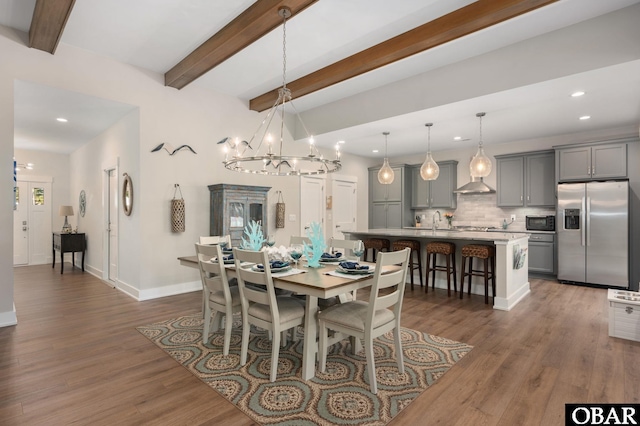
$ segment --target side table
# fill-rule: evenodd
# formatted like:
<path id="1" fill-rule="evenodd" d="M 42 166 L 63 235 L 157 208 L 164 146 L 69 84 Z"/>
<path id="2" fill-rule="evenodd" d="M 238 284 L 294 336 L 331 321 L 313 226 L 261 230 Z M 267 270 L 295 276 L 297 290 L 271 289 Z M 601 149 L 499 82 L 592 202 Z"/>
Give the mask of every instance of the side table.
<path id="1" fill-rule="evenodd" d="M 64 253 L 68 252 L 72 252 L 72 267 L 75 267 L 75 252 L 82 252 L 82 270 L 84 273 L 84 261 L 86 246 L 86 242 L 85 233 L 67 233 L 53 232 L 52 245 L 53 261 L 52 268 L 55 268 L 55 252 L 56 250 L 60 252 L 61 264 L 61 274 L 63 273 L 64 265 Z"/>

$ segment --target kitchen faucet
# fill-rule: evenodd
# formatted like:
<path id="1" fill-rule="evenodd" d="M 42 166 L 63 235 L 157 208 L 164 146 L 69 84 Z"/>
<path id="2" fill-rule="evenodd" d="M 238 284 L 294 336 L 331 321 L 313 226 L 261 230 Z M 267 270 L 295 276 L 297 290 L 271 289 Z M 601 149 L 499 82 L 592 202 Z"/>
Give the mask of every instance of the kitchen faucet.
<path id="1" fill-rule="evenodd" d="M 434 230 L 438 228 L 438 224 L 437 224 L 435 219 L 437 214 L 439 219 L 438 222 L 441 222 L 441 214 L 439 210 L 438 210 L 433 214 L 432 221 L 432 229 Z"/>

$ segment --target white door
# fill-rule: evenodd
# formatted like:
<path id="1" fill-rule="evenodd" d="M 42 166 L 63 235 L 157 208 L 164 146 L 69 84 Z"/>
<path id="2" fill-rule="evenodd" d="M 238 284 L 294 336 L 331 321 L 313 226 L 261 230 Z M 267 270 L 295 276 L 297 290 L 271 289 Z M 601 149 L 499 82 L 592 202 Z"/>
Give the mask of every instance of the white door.
<path id="1" fill-rule="evenodd" d="M 52 201 L 51 182 L 30 182 L 29 185 L 29 237 L 29 265 L 45 264 L 52 260 Z"/>
<path id="2" fill-rule="evenodd" d="M 336 180 L 332 180 L 332 192 L 333 228 L 333 238 L 338 239 L 344 239 L 343 231 L 356 231 L 357 189 L 357 183 L 352 181 Z"/>
<path id="3" fill-rule="evenodd" d="M 22 179 L 17 182 L 18 204 L 14 214 L 14 265 L 30 265 L 45 264 L 52 261 L 52 195 L 50 178 L 31 178 Z"/>
<path id="4" fill-rule="evenodd" d="M 108 265 L 108 280 L 116 283 L 118 275 L 118 204 L 118 177 L 115 169 L 113 169 L 108 171 L 108 180 L 109 184 L 108 194 L 107 213 L 108 253 L 109 258 Z"/>
<path id="5" fill-rule="evenodd" d="M 29 262 L 29 233 L 28 229 L 29 225 L 28 204 L 28 183 L 24 182 L 17 182 L 16 191 L 16 208 L 14 211 L 14 256 L 13 265 L 27 265 Z"/>
<path id="6" fill-rule="evenodd" d="M 328 232 L 324 229 L 325 199 L 325 179 L 320 177 L 302 176 L 300 187 L 301 193 L 300 197 L 301 209 L 301 233 L 302 237 L 307 235 L 306 231 L 312 222 L 317 222 L 321 224 L 325 238 Z"/>

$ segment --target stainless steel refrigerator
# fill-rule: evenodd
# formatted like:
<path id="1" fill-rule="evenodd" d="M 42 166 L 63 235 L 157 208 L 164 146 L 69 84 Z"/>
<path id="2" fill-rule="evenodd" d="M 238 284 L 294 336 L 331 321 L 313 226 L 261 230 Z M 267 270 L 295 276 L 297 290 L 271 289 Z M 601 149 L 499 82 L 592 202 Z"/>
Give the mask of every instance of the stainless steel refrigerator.
<path id="1" fill-rule="evenodd" d="M 629 189 L 627 181 L 608 181 L 610 182 L 565 183 L 558 185 L 557 229 L 558 247 L 558 280 L 616 287 L 629 288 L 628 240 L 629 216 L 628 208 L 629 202 Z"/>

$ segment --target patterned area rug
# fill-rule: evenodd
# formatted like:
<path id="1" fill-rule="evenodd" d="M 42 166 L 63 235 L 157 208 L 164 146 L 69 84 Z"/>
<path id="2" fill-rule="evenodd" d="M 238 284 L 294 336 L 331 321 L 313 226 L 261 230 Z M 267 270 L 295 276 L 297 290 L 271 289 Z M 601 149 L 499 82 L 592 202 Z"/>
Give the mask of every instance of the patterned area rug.
<path id="1" fill-rule="evenodd" d="M 265 425 L 385 425 L 473 348 L 469 345 L 403 328 L 402 334 L 405 368 L 404 374 L 398 374 L 392 333 L 377 338 L 374 345 L 378 391 L 377 396 L 371 393 L 367 377 L 364 350 L 353 356 L 348 338 L 334 345 L 328 356 L 326 373 L 316 372 L 316 377 L 309 381 L 302 381 L 300 372 L 302 364 L 302 339 L 281 346 L 276 383 L 269 382 L 271 346 L 267 333 L 252 329 L 248 360 L 245 366 L 239 365 L 241 334 L 240 328 L 234 328 L 229 356 L 222 356 L 223 333 L 213 333 L 206 345 L 202 344 L 203 320 L 198 316 L 186 316 L 136 328 L 191 372 L 214 389 L 258 423 Z M 236 317 L 234 327 L 240 321 Z"/>

